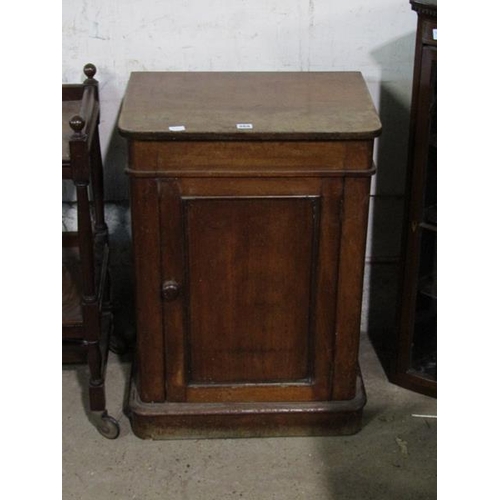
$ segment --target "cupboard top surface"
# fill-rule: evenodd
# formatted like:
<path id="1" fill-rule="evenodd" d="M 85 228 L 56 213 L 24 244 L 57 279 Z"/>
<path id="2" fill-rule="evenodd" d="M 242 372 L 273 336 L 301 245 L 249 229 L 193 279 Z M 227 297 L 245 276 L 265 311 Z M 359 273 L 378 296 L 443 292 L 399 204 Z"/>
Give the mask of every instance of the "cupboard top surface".
<path id="1" fill-rule="evenodd" d="M 132 139 L 149 140 L 234 140 L 369 139 L 379 136 L 381 124 L 362 75 L 357 72 L 134 72 L 130 76 L 118 123 L 121 134 Z"/>

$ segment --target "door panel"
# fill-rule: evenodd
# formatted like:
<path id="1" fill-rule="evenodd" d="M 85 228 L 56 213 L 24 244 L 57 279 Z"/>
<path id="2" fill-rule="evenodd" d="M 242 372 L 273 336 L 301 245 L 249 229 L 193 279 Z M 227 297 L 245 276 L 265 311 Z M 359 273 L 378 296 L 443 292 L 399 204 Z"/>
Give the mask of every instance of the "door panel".
<path id="1" fill-rule="evenodd" d="M 166 333 L 167 401 L 277 401 L 327 399 L 331 391 L 331 364 L 333 345 L 333 316 L 338 254 L 340 209 L 342 183 L 340 179 L 316 180 L 301 193 L 296 183 L 284 181 L 275 184 L 264 181 L 243 186 L 245 181 L 236 182 L 235 191 L 243 194 L 232 196 L 217 188 L 216 183 L 202 185 L 203 189 L 196 189 L 196 179 L 161 182 L 162 280 L 178 282 L 181 292 L 178 298 L 164 301 L 164 322 Z"/>
<path id="2" fill-rule="evenodd" d="M 311 377 L 310 334 L 309 316 L 311 295 L 311 270 L 315 268 L 313 248 L 318 236 L 314 221 L 318 198 L 277 198 L 189 199 L 184 202 L 189 298 L 190 323 L 188 349 L 188 369 L 192 383 L 260 383 L 304 380 Z"/>

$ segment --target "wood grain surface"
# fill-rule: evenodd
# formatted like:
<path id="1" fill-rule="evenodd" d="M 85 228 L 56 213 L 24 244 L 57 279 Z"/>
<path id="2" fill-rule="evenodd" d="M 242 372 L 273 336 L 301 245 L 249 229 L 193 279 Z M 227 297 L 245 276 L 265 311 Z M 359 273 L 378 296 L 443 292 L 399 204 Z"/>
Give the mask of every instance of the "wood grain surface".
<path id="1" fill-rule="evenodd" d="M 211 139 L 235 140 L 316 139 L 331 139 L 336 137 L 364 139 L 376 137 L 380 132 L 381 125 L 361 73 L 357 72 L 252 72 L 223 73 L 213 72 L 133 72 L 129 81 L 119 120 L 119 128 L 122 135 L 151 140 L 165 138 L 174 140 Z M 237 129 L 238 125 L 252 125 L 251 129 Z"/>

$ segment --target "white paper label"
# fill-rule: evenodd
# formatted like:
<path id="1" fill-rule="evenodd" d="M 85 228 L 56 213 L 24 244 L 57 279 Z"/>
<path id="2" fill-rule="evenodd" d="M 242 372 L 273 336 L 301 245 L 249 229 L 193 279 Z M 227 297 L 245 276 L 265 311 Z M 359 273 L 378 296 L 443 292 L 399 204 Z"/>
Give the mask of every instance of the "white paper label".
<path id="1" fill-rule="evenodd" d="M 434 29 L 433 30 L 433 40 L 437 40 L 437 28 L 436 28 Z"/>
<path id="2" fill-rule="evenodd" d="M 236 125 L 237 129 L 245 129 L 243 130 L 253 129 L 253 124 L 249 123 L 240 123 Z"/>
<path id="3" fill-rule="evenodd" d="M 169 126 L 169 130 L 172 131 L 176 132 L 181 131 L 185 131 L 185 126 L 183 125 L 178 125 L 176 126 Z"/>

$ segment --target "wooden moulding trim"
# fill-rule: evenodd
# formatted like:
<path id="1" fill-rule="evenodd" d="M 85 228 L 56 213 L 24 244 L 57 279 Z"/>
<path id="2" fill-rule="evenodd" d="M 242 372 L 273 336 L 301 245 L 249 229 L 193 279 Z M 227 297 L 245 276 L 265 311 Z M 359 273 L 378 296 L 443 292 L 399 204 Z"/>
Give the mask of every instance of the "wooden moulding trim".
<path id="1" fill-rule="evenodd" d="M 306 141 L 363 140 L 373 140 L 382 134 L 382 126 L 371 131 L 346 133 L 346 132 L 331 133 L 327 132 L 294 132 L 284 133 L 264 132 L 258 133 L 254 132 L 247 135 L 230 132 L 211 133 L 203 132 L 182 132 L 182 141 L 189 142 L 197 142 L 204 141 L 211 142 L 215 141 L 234 142 L 253 142 L 257 141 L 270 142 L 283 140 L 289 142 Z M 179 132 L 171 132 L 167 131 L 161 132 L 146 131 L 142 132 L 132 131 L 120 128 L 119 131 L 120 135 L 129 140 L 152 141 L 179 141 Z"/>
<path id="2" fill-rule="evenodd" d="M 319 169 L 298 171 L 279 171 L 281 172 L 271 171 L 267 172 L 262 170 L 256 171 L 247 170 L 243 171 L 225 170 L 218 171 L 211 168 L 183 172 L 178 170 L 172 171 L 165 171 L 143 170 L 139 171 L 129 168 L 124 169 L 126 173 L 134 177 L 154 178 L 163 177 L 203 177 L 232 178 L 237 177 L 244 178 L 267 177 L 347 177 L 370 177 L 376 173 L 376 168 L 374 164 L 371 169 L 357 170 L 343 170 Z"/>
<path id="3" fill-rule="evenodd" d="M 417 2 L 412 2 L 412 9 L 418 13 L 420 15 L 428 16 L 436 18 L 437 16 L 437 6 L 430 5 L 420 4 Z"/>
<path id="4" fill-rule="evenodd" d="M 134 435 L 144 439 L 228 438 L 294 436 L 352 435 L 362 428 L 362 411 L 366 401 L 366 393 L 359 377 L 357 396 L 349 401 L 330 401 L 282 403 L 275 402 L 263 403 L 250 402 L 246 403 L 173 403 L 145 404 L 138 399 L 138 395 L 133 383 L 130 398 L 130 416 Z"/>
<path id="5" fill-rule="evenodd" d="M 338 411 L 348 411 L 361 410 L 366 403 L 366 395 L 363 382 L 358 370 L 355 396 L 348 400 L 340 400 L 293 402 L 264 401 L 260 402 L 238 402 L 234 401 L 222 402 L 173 402 L 147 403 L 140 400 L 135 381 L 132 381 L 130 397 L 130 408 L 133 413 L 143 416 L 182 415 L 214 415 L 265 414 L 282 413 L 286 414 L 328 412 L 334 409 Z"/>

